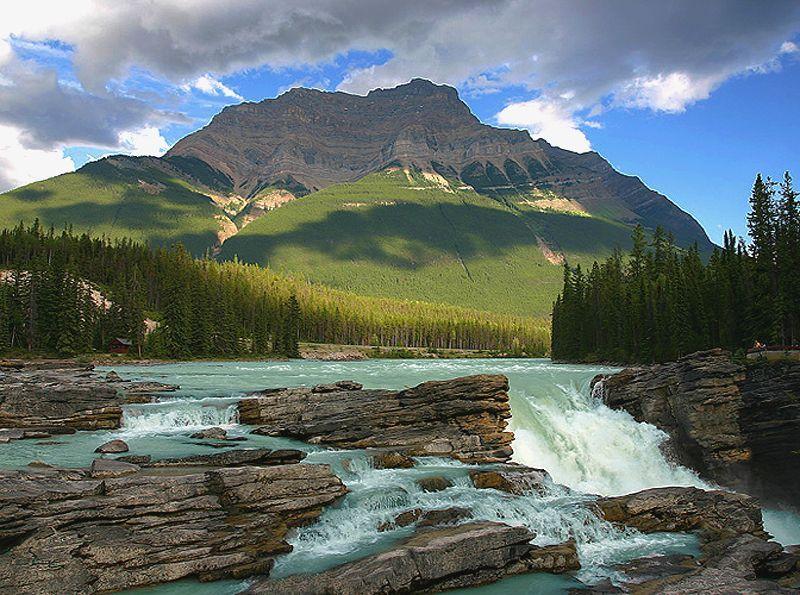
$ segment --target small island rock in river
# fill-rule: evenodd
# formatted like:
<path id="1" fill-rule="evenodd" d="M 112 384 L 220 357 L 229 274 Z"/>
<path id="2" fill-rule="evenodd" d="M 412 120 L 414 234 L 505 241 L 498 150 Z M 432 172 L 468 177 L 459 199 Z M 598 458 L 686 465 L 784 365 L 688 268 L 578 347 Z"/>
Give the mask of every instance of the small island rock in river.
<path id="1" fill-rule="evenodd" d="M 513 433 L 506 430 L 510 409 L 508 398 L 508 379 L 501 375 L 476 375 L 449 380 L 426 382 L 406 390 L 361 389 L 359 385 L 341 383 L 310 388 L 287 388 L 266 390 L 253 394 L 239 403 L 239 416 L 241 423 L 261 426 L 254 432 L 271 436 L 283 436 L 320 444 L 326 444 L 341 448 L 385 448 L 395 450 L 409 456 L 448 456 L 467 463 L 487 463 L 506 462 L 512 454 Z"/>

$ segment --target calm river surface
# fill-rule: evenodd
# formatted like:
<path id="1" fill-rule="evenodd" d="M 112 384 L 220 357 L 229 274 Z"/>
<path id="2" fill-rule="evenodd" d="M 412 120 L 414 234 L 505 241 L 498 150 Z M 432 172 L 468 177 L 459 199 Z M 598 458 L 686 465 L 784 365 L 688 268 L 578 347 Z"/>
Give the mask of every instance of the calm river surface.
<path id="1" fill-rule="evenodd" d="M 611 410 L 590 395 L 589 382 L 596 373 L 614 371 L 603 367 L 553 364 L 548 360 L 468 360 L 374 360 L 355 362 L 202 362 L 145 366 L 117 366 L 113 368 L 126 379 L 153 380 L 181 385 L 181 390 L 152 404 L 127 406 L 122 430 L 58 437 L 59 444 L 41 445 L 29 440 L 2 446 L 0 466 L 21 467 L 36 459 L 61 466 L 86 466 L 94 457 L 93 448 L 112 438 L 123 438 L 130 446 L 131 454 L 149 454 L 156 458 L 210 452 L 187 436 L 201 427 L 225 426 L 231 435 L 248 435 L 244 447 L 294 447 L 310 452 L 306 462 L 329 462 L 351 490 L 339 505 L 329 508 L 315 524 L 301 529 L 290 538 L 295 550 L 278 560 L 273 576 L 318 571 L 383 549 L 414 531 L 412 527 L 379 533 L 378 526 L 408 509 L 459 506 L 471 509 L 474 517 L 527 526 L 537 535 L 534 544 L 560 543 L 572 535 L 577 539 L 583 569 L 573 577 L 555 577 L 545 574 L 514 577 L 491 586 L 463 591 L 476 594 L 561 593 L 583 581 L 592 582 L 614 576 L 611 565 L 649 554 L 697 551 L 694 537 L 677 534 L 643 535 L 634 531 L 618 529 L 588 513 L 583 504 L 593 496 L 623 494 L 650 487 L 674 485 L 706 486 L 691 470 L 667 462 L 658 447 L 666 436 L 653 426 L 638 423 L 626 413 Z M 234 404 L 245 392 L 266 388 L 309 385 L 351 378 L 370 388 L 403 388 L 427 381 L 478 373 L 501 373 L 509 376 L 515 461 L 548 470 L 556 483 L 570 487 L 570 492 L 554 484 L 544 495 L 511 496 L 471 487 L 467 466 L 443 459 L 421 458 L 413 470 L 374 470 L 358 451 L 334 451 L 289 440 L 249 435 L 250 428 L 237 424 Z M 247 584 L 237 580 L 205 584 L 185 581 L 136 592 L 166 595 L 237 593 Z M 788 511 L 765 511 L 766 528 L 783 544 L 800 543 L 800 517 Z M 418 477 L 448 475 L 455 485 L 442 492 L 423 493 L 415 482 Z"/>

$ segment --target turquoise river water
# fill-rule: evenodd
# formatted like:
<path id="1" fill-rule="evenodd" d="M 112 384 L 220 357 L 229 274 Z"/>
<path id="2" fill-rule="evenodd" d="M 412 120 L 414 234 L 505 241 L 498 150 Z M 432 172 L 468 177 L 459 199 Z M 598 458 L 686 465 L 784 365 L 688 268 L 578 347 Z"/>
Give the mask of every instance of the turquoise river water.
<path id="1" fill-rule="evenodd" d="M 642 556 L 679 552 L 696 553 L 696 538 L 681 534 L 645 534 L 617 528 L 589 513 L 584 505 L 595 495 L 618 495 L 656 486 L 685 485 L 709 487 L 690 470 L 667 461 L 659 448 L 666 436 L 653 426 L 636 422 L 628 413 L 610 410 L 590 394 L 589 383 L 593 376 L 611 368 L 554 364 L 547 360 L 373 360 L 357 362 L 202 362 L 145 366 L 118 366 L 113 368 L 126 379 L 151 380 L 179 384 L 181 389 L 151 404 L 127 406 L 120 431 L 86 432 L 59 438 L 54 445 L 22 440 L 2 447 L 0 466 L 21 467 L 36 459 L 59 466 L 81 467 L 91 463 L 97 445 L 116 437 L 129 443 L 131 454 L 149 454 L 158 459 L 210 451 L 188 436 L 201 427 L 224 426 L 231 435 L 248 435 L 243 447 L 295 447 L 309 452 L 306 462 L 329 462 L 351 491 L 338 505 L 328 508 L 315 524 L 300 529 L 290 537 L 294 550 L 277 561 L 273 576 L 319 571 L 381 550 L 414 531 L 411 527 L 380 533 L 377 526 L 412 508 L 434 509 L 455 506 L 470 508 L 474 517 L 527 526 L 537 535 L 533 543 L 545 545 L 576 537 L 583 569 L 573 576 L 522 575 L 492 585 L 463 591 L 478 594 L 557 594 L 584 583 L 620 578 L 612 565 Z M 467 478 L 470 467 L 448 460 L 421 457 L 413 470 L 375 470 L 359 451 L 335 451 L 288 440 L 249 435 L 250 428 L 237 424 L 235 402 L 247 391 L 276 387 L 310 385 L 344 379 L 357 380 L 369 388 L 404 388 L 427 380 L 451 378 L 474 373 L 501 373 L 509 376 L 515 461 L 548 470 L 555 483 L 543 494 L 511 496 L 490 490 L 475 490 Z M 235 580 L 204 584 L 182 581 L 135 592 L 163 595 L 202 595 L 238 593 L 247 583 Z M 800 543 L 800 517 L 790 511 L 765 510 L 766 527 L 782 544 Z M 446 475 L 454 484 L 443 492 L 422 492 L 414 480 L 427 475 Z"/>

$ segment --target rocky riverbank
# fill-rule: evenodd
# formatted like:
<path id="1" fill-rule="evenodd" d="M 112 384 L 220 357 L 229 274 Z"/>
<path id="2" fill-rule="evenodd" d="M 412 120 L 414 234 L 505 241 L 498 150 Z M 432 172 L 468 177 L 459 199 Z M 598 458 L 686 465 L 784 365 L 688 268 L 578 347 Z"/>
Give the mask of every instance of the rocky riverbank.
<path id="1" fill-rule="evenodd" d="M 800 362 L 762 362 L 746 364 L 735 362 L 727 352 L 718 349 L 692 354 L 672 363 L 625 369 L 617 374 L 596 378 L 594 384 L 602 380 L 599 390 L 605 403 L 612 408 L 625 409 L 638 420 L 650 423 L 664 430 L 670 437 L 669 447 L 682 463 L 697 470 L 704 476 L 723 485 L 800 507 Z"/>
<path id="2" fill-rule="evenodd" d="M 360 384 L 347 381 L 307 388 L 270 389 L 253 394 L 239 403 L 239 418 L 242 423 L 261 426 L 255 432 L 269 436 L 281 436 L 343 448 L 391 448 L 410 456 L 445 456 L 469 463 L 506 462 L 512 454 L 513 433 L 505 429 L 510 412 L 507 377 L 498 375 L 477 375 L 443 381 L 425 382 L 415 387 L 399 391 L 363 389 Z"/>
<path id="3" fill-rule="evenodd" d="M 93 430 L 116 429 L 121 425 L 123 404 L 149 401 L 154 394 L 175 391 L 178 387 L 155 382 L 126 382 L 114 373 L 103 375 L 95 373 L 92 366 L 80 365 L 67 361 L 46 361 L 42 362 L 6 362 L 0 366 L 0 443 L 23 438 L 42 438 L 54 434 L 68 434 L 80 430 Z"/>

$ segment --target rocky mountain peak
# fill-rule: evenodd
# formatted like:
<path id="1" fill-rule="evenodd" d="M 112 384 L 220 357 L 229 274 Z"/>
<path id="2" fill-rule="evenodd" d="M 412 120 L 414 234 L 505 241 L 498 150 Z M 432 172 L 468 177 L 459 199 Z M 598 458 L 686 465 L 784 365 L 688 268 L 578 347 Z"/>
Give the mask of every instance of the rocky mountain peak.
<path id="1" fill-rule="evenodd" d="M 498 128 L 483 124 L 474 116 L 453 87 L 418 78 L 393 88 L 372 90 L 366 95 L 295 88 L 273 99 L 227 107 L 204 128 L 182 139 L 164 157 L 171 165 L 220 192 L 230 193 L 249 199 L 276 188 L 287 190 L 299 196 L 342 182 L 350 182 L 390 167 L 402 167 L 435 173 L 458 184 L 495 197 L 547 192 L 582 203 L 587 212 L 614 212 L 617 220 L 630 224 L 641 222 L 647 227 L 664 226 L 684 245 L 697 240 L 704 249 L 711 245 L 700 225 L 666 198 L 645 187 L 638 178 L 620 175 L 597 152 L 579 154 L 552 146 L 542 140 L 533 140 L 527 131 Z"/>

